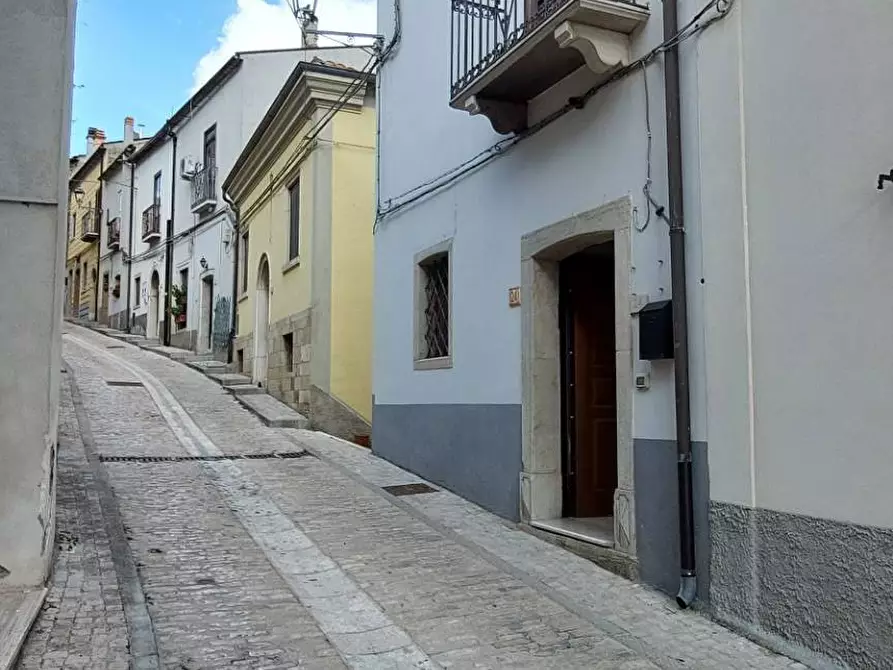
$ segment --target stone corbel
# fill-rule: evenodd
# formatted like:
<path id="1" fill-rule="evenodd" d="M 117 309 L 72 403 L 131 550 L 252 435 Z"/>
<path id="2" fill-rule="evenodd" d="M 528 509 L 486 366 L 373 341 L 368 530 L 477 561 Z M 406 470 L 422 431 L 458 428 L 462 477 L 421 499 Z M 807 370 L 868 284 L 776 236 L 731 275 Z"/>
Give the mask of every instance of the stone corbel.
<path id="1" fill-rule="evenodd" d="M 507 134 L 524 130 L 527 126 L 527 105 L 523 103 L 517 103 L 484 99 L 472 96 L 465 101 L 464 107 L 470 115 L 484 115 L 489 119 L 494 130 L 501 134 Z"/>
<path id="2" fill-rule="evenodd" d="M 555 29 L 554 36 L 558 44 L 562 48 L 572 47 L 578 50 L 583 56 L 587 66 L 597 74 L 605 74 L 630 62 L 630 52 L 628 35 L 572 21 L 565 21 Z"/>

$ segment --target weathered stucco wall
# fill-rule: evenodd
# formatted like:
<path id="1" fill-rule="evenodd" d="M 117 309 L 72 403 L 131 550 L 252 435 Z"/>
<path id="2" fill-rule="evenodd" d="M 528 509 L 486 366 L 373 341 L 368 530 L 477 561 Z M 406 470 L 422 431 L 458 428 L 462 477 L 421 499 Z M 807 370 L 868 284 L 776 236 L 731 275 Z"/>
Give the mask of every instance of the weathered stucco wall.
<path id="1" fill-rule="evenodd" d="M 5 1 L 0 29 L 0 90 L 4 91 L 4 108 L 0 118 L 0 278 L 9 289 L 0 294 L 0 464 L 0 584 L 42 584 L 50 567 L 54 535 L 54 477 L 60 373 L 61 327 L 67 195 L 67 158 L 70 124 L 74 3 L 66 0 L 13 0 Z"/>

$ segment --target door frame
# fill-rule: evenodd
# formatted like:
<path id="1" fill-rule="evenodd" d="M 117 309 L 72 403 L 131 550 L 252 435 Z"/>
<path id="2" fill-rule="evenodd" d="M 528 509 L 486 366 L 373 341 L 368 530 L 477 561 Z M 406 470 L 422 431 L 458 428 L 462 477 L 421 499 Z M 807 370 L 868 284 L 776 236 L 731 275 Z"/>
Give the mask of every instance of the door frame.
<path id="1" fill-rule="evenodd" d="M 610 240 L 614 241 L 615 341 L 617 405 L 617 487 L 614 498 L 614 527 L 615 549 L 635 555 L 634 488 L 632 423 L 633 382 L 632 329 L 630 310 L 632 199 L 626 196 L 597 208 L 544 227 L 523 236 L 521 241 L 522 313 L 522 458 L 520 514 L 524 522 L 558 519 L 562 516 L 562 463 L 561 348 L 559 317 L 560 261 L 589 246 Z"/>
<path id="2" fill-rule="evenodd" d="M 256 285 L 254 344 L 254 356 L 252 364 L 252 382 L 266 387 L 267 380 L 269 348 L 268 342 L 269 334 L 271 303 L 271 268 L 267 254 L 262 254 L 259 262 Z"/>

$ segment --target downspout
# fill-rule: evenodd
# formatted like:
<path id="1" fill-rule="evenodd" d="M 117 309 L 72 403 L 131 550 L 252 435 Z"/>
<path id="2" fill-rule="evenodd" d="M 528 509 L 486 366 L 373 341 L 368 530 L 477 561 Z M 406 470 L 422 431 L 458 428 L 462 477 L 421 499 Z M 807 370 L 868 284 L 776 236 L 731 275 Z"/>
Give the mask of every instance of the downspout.
<path id="1" fill-rule="evenodd" d="M 177 175 L 177 134 L 169 128 L 167 134 L 172 140 L 171 194 L 170 217 L 166 224 L 165 277 L 164 320 L 163 342 L 164 346 L 170 346 L 171 338 L 171 285 L 173 278 L 173 241 Z"/>
<path id="2" fill-rule="evenodd" d="M 130 196 L 128 229 L 127 272 L 126 309 L 127 319 L 126 332 L 131 333 L 132 314 L 131 299 L 132 271 L 132 255 L 134 231 L 133 229 L 134 213 L 135 166 L 134 162 L 129 162 L 130 168 Z"/>
<path id="3" fill-rule="evenodd" d="M 228 343 L 227 362 L 231 365 L 234 359 L 234 340 L 236 336 L 237 324 L 237 307 L 239 294 L 238 290 L 239 282 L 239 267 L 241 239 L 238 207 L 226 191 L 222 191 L 224 200 L 233 212 L 234 219 L 232 223 L 234 239 L 234 251 L 232 295 L 231 328 L 229 334 Z"/>
<path id="4" fill-rule="evenodd" d="M 689 358 L 687 312 L 687 299 L 681 132 L 678 45 L 674 44 L 666 49 L 664 66 L 667 139 L 669 229 L 674 350 L 675 400 L 679 517 L 680 571 L 680 585 L 676 600 L 681 609 L 690 606 L 697 596 L 697 585 L 694 529 L 690 399 L 689 390 Z M 672 43 L 678 31 L 678 0 L 663 0 L 664 41 Z"/>

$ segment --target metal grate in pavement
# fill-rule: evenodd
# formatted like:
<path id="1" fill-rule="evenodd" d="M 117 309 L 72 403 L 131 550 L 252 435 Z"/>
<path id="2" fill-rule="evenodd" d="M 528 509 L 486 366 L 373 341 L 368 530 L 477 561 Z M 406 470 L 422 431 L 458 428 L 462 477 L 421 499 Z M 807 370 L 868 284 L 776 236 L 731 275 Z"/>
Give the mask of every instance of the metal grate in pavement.
<path id="1" fill-rule="evenodd" d="M 405 496 L 437 492 L 438 490 L 424 483 L 411 483 L 409 484 L 395 485 L 382 487 L 383 490 L 395 496 Z"/>
<path id="2" fill-rule="evenodd" d="M 288 459 L 295 459 L 310 455 L 308 451 L 294 452 L 250 454 L 195 456 L 125 456 L 99 455 L 100 462 L 132 462 L 136 463 L 187 462 L 249 460 Z"/>
<path id="3" fill-rule="evenodd" d="M 106 348 L 109 349 L 123 349 L 126 348 L 122 345 L 106 345 Z"/>
<path id="4" fill-rule="evenodd" d="M 142 387 L 143 383 L 139 381 L 121 380 L 106 380 L 106 384 L 109 386 L 118 387 Z"/>

